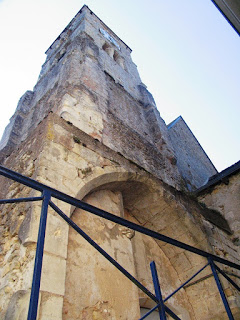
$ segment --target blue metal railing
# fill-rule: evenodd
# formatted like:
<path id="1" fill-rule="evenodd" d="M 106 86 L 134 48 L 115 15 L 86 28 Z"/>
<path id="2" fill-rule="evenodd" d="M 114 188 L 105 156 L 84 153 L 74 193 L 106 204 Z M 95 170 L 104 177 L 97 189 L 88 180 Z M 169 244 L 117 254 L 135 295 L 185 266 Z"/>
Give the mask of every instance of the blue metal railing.
<path id="1" fill-rule="evenodd" d="M 83 202 L 57 190 L 49 187 L 34 180 L 4 167 L 0 165 L 0 175 L 20 183 L 42 193 L 42 197 L 35 197 L 12 199 L 4 199 L 0 200 L 0 204 L 37 201 L 42 201 L 42 205 L 37 244 L 31 292 L 28 315 L 28 320 L 35 320 L 37 316 L 37 312 L 39 295 L 44 244 L 48 209 L 49 205 L 57 213 L 73 228 L 112 264 L 140 289 L 157 304 L 156 306 L 139 319 L 141 320 L 147 318 L 154 310 L 158 309 L 160 320 L 166 320 L 166 313 L 170 315 L 173 319 L 181 320 L 170 308 L 166 306 L 165 302 L 180 290 L 209 265 L 210 266 L 229 319 L 234 319 L 217 272 L 221 274 L 240 292 L 239 286 L 220 269 L 214 262 L 218 262 L 224 265 L 240 270 L 240 265 L 227 260 L 176 240 L 126 220 Z M 155 290 L 155 295 L 153 294 L 115 260 L 94 241 L 77 225 L 52 202 L 52 198 L 58 199 L 74 206 L 136 231 L 162 241 L 196 254 L 208 259 L 208 263 L 198 271 L 189 279 L 183 283 L 180 287 L 163 300 L 159 280 L 157 274 L 155 263 L 153 261 L 150 266 Z"/>

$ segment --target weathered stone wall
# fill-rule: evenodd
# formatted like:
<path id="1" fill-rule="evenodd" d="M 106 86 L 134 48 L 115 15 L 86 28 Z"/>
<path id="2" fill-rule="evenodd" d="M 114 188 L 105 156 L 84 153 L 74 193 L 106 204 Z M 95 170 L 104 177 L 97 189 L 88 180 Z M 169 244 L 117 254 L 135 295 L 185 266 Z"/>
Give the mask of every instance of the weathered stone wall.
<path id="1" fill-rule="evenodd" d="M 153 166 L 149 164 L 152 156 L 160 162 L 155 169 L 164 181 L 178 188 L 183 187 L 182 181 L 176 165 L 176 159 L 168 137 L 166 125 L 161 118 L 151 95 L 141 82 L 137 69 L 130 56 L 131 50 L 93 14 L 85 7 L 82 13 L 65 30 L 47 52 L 47 60 L 43 66 L 40 78 L 33 91 L 20 100 L 17 110 L 4 136 L 2 158 L 12 150 L 14 146 L 26 139 L 29 134 L 47 115 L 51 111 L 57 114 L 88 134 L 114 149 L 122 153 L 130 159 L 149 170 L 153 170 Z M 119 49 L 107 40 L 100 31 L 103 27 L 119 44 Z M 124 60 L 124 65 L 119 64 L 119 59 L 109 53 L 110 48 Z M 108 42 L 108 50 L 103 49 Z"/>
<path id="2" fill-rule="evenodd" d="M 227 177 L 224 181 L 220 181 L 216 184 L 205 189 L 206 190 L 201 191 L 198 197 L 199 201 L 205 204 L 209 208 L 219 211 L 222 215 L 227 220 L 232 231 L 232 235 L 228 236 L 209 222 L 205 222 L 206 231 L 210 242 L 215 251 L 220 256 L 239 263 L 240 251 L 239 244 L 240 228 L 239 212 L 240 202 L 239 198 L 240 186 L 240 177 L 239 173 Z M 238 295 L 231 286 L 226 292 L 231 302 L 237 313 L 236 317 L 239 317 L 239 299 L 234 298 L 234 295 Z M 236 283 L 240 284 L 239 277 L 240 274 L 238 270 L 224 267 L 225 270 L 232 278 Z"/>
<path id="3" fill-rule="evenodd" d="M 140 80 L 136 67 L 131 60 L 130 49 L 85 6 L 47 51 L 47 59 L 33 92 L 28 92 L 20 101 L 3 141 L 0 161 L 6 166 L 70 195 L 96 205 L 156 231 L 202 249 L 239 262 L 239 257 L 233 253 L 235 244 L 231 242 L 230 230 L 227 221 L 218 211 L 209 209 L 182 191 L 185 187 L 176 165 L 177 161 L 169 138 L 166 125 L 160 117 L 152 97 Z M 139 318 L 139 307 L 151 307 L 150 301 L 124 280 L 100 257 L 69 229 L 67 225 L 53 210 L 49 208 L 45 243 L 38 320 L 73 319 L 77 317 L 84 319 L 118 319 L 122 317 L 130 320 Z M 53 200 L 65 213 L 82 226 L 148 287 L 152 291 L 149 270 L 149 261 L 155 259 L 163 288 L 164 297 L 204 265 L 206 260 L 167 244 L 153 240 L 92 216 L 59 201 Z M 0 319 L 26 319 L 41 205 L 37 203 L 6 205 L 1 207 L 0 225 L 1 229 L 0 240 L 1 247 L 0 264 L 1 279 L 0 290 Z M 186 288 L 168 302 L 170 307 L 185 319 L 224 319 L 225 315 L 211 277 L 204 278 L 211 271 L 207 269 L 197 278 L 198 282 Z M 31 190 L 1 178 L 1 197 L 5 198 L 35 195 Z M 237 315 L 236 293 L 230 290 L 229 284 L 224 283 L 225 291 L 231 299 L 230 303 Z M 111 274 L 120 289 L 118 294 L 115 287 L 105 283 Z M 79 274 L 84 285 L 74 283 L 75 271 Z M 75 293 L 82 295 L 83 291 L 88 293 L 79 301 Z M 126 315 L 125 304 L 129 306 L 131 313 Z M 101 28 L 108 32 L 107 38 L 101 33 Z M 76 263 L 74 257 L 74 250 L 80 258 Z M 90 283 L 84 282 L 86 275 L 90 276 Z M 129 292 L 122 297 L 121 293 L 127 288 Z M 227 243 L 230 250 L 221 250 Z M 213 299 L 218 299 L 213 309 Z"/>
<path id="4" fill-rule="evenodd" d="M 199 196 L 199 200 L 205 204 L 210 208 L 218 210 L 225 218 L 228 222 L 234 234 L 236 245 L 239 241 L 236 239 L 240 237 L 240 215 L 239 217 L 240 199 L 239 195 L 240 193 L 240 174 L 238 173 L 234 175 L 232 175 L 226 179 L 228 180 L 224 182 L 219 181 L 219 183 L 211 188 L 209 188 Z"/>
<path id="5" fill-rule="evenodd" d="M 1 276 L 0 287 L 0 319 L 25 319 L 30 295 L 29 289 L 31 285 L 35 248 L 35 244 L 30 242 L 26 246 L 21 242 L 20 237 L 22 231 L 23 222 L 32 211 L 32 207 L 30 203 L 20 203 L 16 204 L 11 204 L 1 205 L 0 214 L 0 226 L 1 230 L 0 243 L 1 252 L 0 257 L 0 272 Z M 43 128 L 38 128 L 37 132 L 21 146 L 21 150 L 18 150 L 5 161 L 5 166 L 10 167 L 14 170 L 27 176 L 35 179 L 37 176 L 38 156 L 42 149 L 42 139 L 44 135 Z M 1 177 L 1 191 L 0 189 L 1 198 L 16 198 L 32 196 L 39 194 L 24 186 L 5 178 Z"/>
<path id="6" fill-rule="evenodd" d="M 79 235 L 71 228 L 69 235 L 66 281 L 66 291 L 64 299 L 63 318 L 67 320 L 82 319 L 140 319 L 139 310 L 140 311 L 137 287 L 133 284 L 112 265 L 99 253 Z M 76 209 L 72 216 L 73 221 L 78 225 L 99 245 L 121 264 L 129 272 L 135 276 L 135 270 L 131 240 L 134 233 L 129 230 L 79 209 Z M 113 192 L 109 190 L 101 190 L 92 193 L 83 199 L 85 202 L 119 216 L 123 216 L 123 209 L 122 196 L 120 192 Z"/>
<path id="7" fill-rule="evenodd" d="M 204 230 L 205 221 L 203 215 L 207 215 L 209 209 L 203 209 L 197 202 L 186 197 L 130 161 L 56 115 L 50 114 L 20 148 L 6 159 L 4 165 L 31 176 L 39 181 L 75 197 L 82 199 L 91 192 L 97 192 L 102 189 L 115 193 L 121 192 L 125 211 L 125 218 L 132 220 L 164 234 L 205 250 L 212 250 L 208 237 Z M 1 225 L 4 230 L 1 235 L 1 241 L 3 248 L 1 259 L 1 318 L 11 319 L 12 315 L 17 319 L 25 319 L 27 309 L 40 211 L 40 205 L 36 203 L 19 209 L 19 204 L 12 210 L 11 206 L 3 207 L 1 214 Z M 68 226 L 53 211 L 49 209 L 41 286 L 41 294 L 39 306 L 39 319 L 61 319 L 63 303 L 68 281 L 64 282 L 67 268 L 71 254 L 68 251 L 71 241 L 75 241 L 71 235 L 68 242 Z M 135 267 L 129 266 L 133 273 L 135 268 L 137 277 L 152 290 L 148 270 L 148 276 L 144 276 L 140 268 L 147 269 L 150 259 L 156 259 L 165 295 L 170 292 L 167 282 L 171 284 L 172 289 L 196 272 L 205 262 L 201 259 L 180 249 L 168 245 L 135 235 L 131 241 L 134 247 L 128 252 L 134 255 Z M 212 298 L 218 294 L 210 289 L 209 280 L 204 280 L 204 299 L 196 299 L 196 294 L 201 288 L 203 281 L 187 289 L 177 297 L 169 301 L 169 305 L 177 312 L 191 319 L 203 319 L 200 306 L 205 300 L 206 308 L 206 320 L 211 308 L 205 297 L 208 291 Z M 107 320 L 109 307 L 101 302 L 105 299 L 104 293 L 102 298 L 89 298 L 89 311 L 99 316 L 99 311 Z M 69 216 L 75 210 L 57 200 L 53 200 Z M 12 196 L 13 188 L 19 188 L 18 184 L 6 185 L 4 198 Z M 135 306 L 148 306 L 149 300 L 140 295 L 140 302 L 134 298 L 136 302 Z M 104 237 L 104 233 L 94 233 L 90 224 L 88 228 L 93 237 Z M 214 309 L 215 315 L 223 312 L 223 307 L 219 302 L 218 307 Z M 122 242 L 130 244 L 129 239 L 124 236 Z M 143 255 L 141 249 L 145 252 L 146 258 L 142 266 Z M 14 232 L 13 216 L 16 221 L 17 228 Z M 237 303 L 232 292 L 232 304 Z M 115 319 L 119 319 L 112 311 L 111 316 Z M 94 202 L 99 198 L 88 196 Z M 186 304 L 187 299 L 191 305 L 189 309 Z M 68 308 L 66 303 L 64 310 L 64 315 Z M 135 316 L 138 307 L 134 307 Z M 211 210 L 208 217 L 211 221 Z M 106 241 L 107 248 L 111 247 Z M 226 233 L 222 231 L 226 238 Z M 226 290 L 230 287 L 226 285 Z"/>
<path id="8" fill-rule="evenodd" d="M 210 224 L 207 224 L 207 231 L 212 245 L 219 254 L 238 263 L 240 254 L 239 240 L 240 234 L 240 222 L 239 213 L 240 201 L 239 197 L 240 187 L 240 177 L 239 172 L 229 176 L 224 181 L 220 181 L 215 185 L 209 187 L 201 192 L 198 197 L 199 201 L 203 203 L 208 207 L 212 209 L 218 210 L 225 218 L 227 220 L 232 231 L 232 235 L 228 237 L 223 233 Z M 231 275 L 231 273 L 235 274 L 239 276 L 239 272 L 232 270 L 228 268 L 227 270 Z M 238 282 L 240 282 L 238 278 L 234 277 L 233 279 Z"/>
<path id="9" fill-rule="evenodd" d="M 131 59 L 131 49 L 85 6 L 74 18 L 46 52 L 47 58 L 44 64 L 38 81 L 32 92 L 28 91 L 20 100 L 18 107 L 5 132 L 1 144 L 2 154 L 0 161 L 13 150 L 13 148 L 25 140 L 30 133 L 47 115 L 51 111 L 57 114 L 77 127 L 115 150 L 122 152 L 131 160 L 155 174 L 145 160 L 145 156 L 153 153 L 155 158 L 159 158 L 159 164 L 156 169 L 162 180 L 179 189 L 183 189 L 187 186 L 191 191 L 203 185 L 210 176 L 216 173 L 216 170 L 182 120 L 167 128 L 157 109 L 153 98 L 141 81 L 136 66 Z M 129 140 L 131 144 L 129 149 Z"/>

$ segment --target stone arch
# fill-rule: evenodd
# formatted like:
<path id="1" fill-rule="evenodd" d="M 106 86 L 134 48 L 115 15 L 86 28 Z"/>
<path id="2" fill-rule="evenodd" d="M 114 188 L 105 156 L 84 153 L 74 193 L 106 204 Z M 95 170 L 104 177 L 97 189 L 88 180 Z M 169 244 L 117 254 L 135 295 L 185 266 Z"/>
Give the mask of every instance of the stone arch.
<path id="1" fill-rule="evenodd" d="M 137 174 L 121 170 L 117 170 L 115 167 L 114 170 L 108 171 L 106 170 L 100 174 L 92 175 L 88 177 L 84 180 L 84 185 L 80 188 L 76 194 L 76 198 L 81 200 L 88 194 L 92 191 L 97 189 L 106 184 L 116 182 L 114 181 L 123 182 L 130 180 L 133 180 L 136 175 Z M 72 208 L 71 210 L 71 211 L 75 208 Z"/>
<path id="2" fill-rule="evenodd" d="M 171 237 L 200 248 L 206 250 L 208 245 L 207 238 L 192 216 L 182 208 L 180 204 L 170 196 L 169 191 L 164 190 L 162 186 L 157 184 L 157 182 L 145 176 L 120 170 L 118 171 L 106 172 L 86 179 L 84 186 L 77 192 L 77 197 L 96 206 L 101 207 L 101 202 L 98 206 L 94 199 L 100 193 L 109 192 L 121 194 L 123 205 L 125 218 Z M 203 258 L 196 256 L 191 260 L 191 254 L 180 249 L 142 235 L 136 234 L 133 238 L 129 232 L 128 234 L 134 254 L 134 267 L 131 265 L 132 271 L 143 284 L 153 291 L 152 283 L 149 271 L 149 263 L 151 259 L 157 260 L 158 269 L 163 287 L 163 291 L 165 295 L 170 294 L 171 292 L 203 266 L 207 262 Z M 193 311 L 196 306 L 194 303 L 196 299 L 194 295 L 198 287 L 184 290 L 176 297 L 169 299 L 169 306 L 178 310 L 178 314 L 184 316 L 184 319 L 200 319 L 199 310 Z M 106 303 L 102 304 L 100 299 L 93 305 L 84 310 L 84 312 L 97 313 L 102 313 L 110 308 Z M 148 298 L 139 292 L 140 306 L 151 308 L 152 304 Z M 127 234 L 126 230 L 120 228 L 117 232 L 123 233 Z M 102 209 L 111 212 L 111 210 L 103 206 Z M 105 316 L 114 316 L 112 311 Z M 205 291 L 208 291 L 207 284 L 204 283 Z M 112 230 L 109 234 L 114 230 L 116 236 L 116 229 L 112 226 Z M 92 237 L 94 238 L 94 233 L 89 228 Z M 101 236 L 96 238 L 102 242 Z M 84 214 L 79 210 L 79 216 Z M 74 221 L 74 208 L 72 208 L 73 216 Z M 97 220 L 100 226 L 99 218 L 97 216 Z"/>

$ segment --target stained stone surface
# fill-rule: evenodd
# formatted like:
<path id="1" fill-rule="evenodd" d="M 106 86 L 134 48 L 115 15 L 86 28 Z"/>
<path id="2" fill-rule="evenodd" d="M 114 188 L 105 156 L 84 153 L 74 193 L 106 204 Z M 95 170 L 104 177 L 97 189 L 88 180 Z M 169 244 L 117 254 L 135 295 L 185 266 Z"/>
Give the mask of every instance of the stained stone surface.
<path id="1" fill-rule="evenodd" d="M 136 66 L 131 59 L 131 49 L 85 6 L 84 6 L 46 52 L 47 56 L 38 81 L 32 92 L 28 91 L 21 99 L 1 142 L 0 160 L 3 165 L 49 186 L 167 236 L 239 263 L 239 246 L 233 231 L 238 235 L 238 207 L 239 175 L 232 178 L 228 187 L 220 186 L 199 199 L 189 194 L 186 185 L 186 177 L 179 167 L 180 156 L 173 144 L 167 128 L 157 109 L 153 98 L 139 77 Z M 43 268 L 38 309 L 38 320 L 50 320 L 65 319 L 100 320 L 139 319 L 141 308 L 152 308 L 151 301 L 100 256 L 61 219 L 53 209 L 49 208 L 44 251 Z M 207 262 L 203 258 L 166 243 L 146 237 L 82 211 L 53 198 L 54 203 L 86 231 L 130 272 L 153 292 L 149 266 L 151 259 L 156 262 L 165 297 L 200 269 Z M 26 319 L 41 208 L 40 202 L 0 205 L 0 319 Z M 225 319 L 226 315 L 208 268 L 194 282 L 168 301 L 168 306 L 183 319 Z M 0 177 L 0 198 L 13 198 L 33 196 L 40 194 L 20 184 Z M 224 289 L 235 317 L 239 318 L 239 298 L 229 283 L 223 281 Z M 191 183 L 195 186 L 201 174 L 200 170 Z M 105 30 L 109 36 L 104 36 L 100 29 Z"/>

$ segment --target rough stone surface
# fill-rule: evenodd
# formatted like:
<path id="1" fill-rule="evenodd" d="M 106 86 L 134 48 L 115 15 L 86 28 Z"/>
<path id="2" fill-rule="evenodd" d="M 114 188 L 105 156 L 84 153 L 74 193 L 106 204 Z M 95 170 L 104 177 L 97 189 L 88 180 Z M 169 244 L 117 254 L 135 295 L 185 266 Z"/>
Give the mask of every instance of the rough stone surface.
<path id="1" fill-rule="evenodd" d="M 153 166 L 150 162 L 154 160 L 160 162 L 155 164 L 155 170 L 162 179 L 177 188 L 181 187 L 181 178 L 177 168 L 175 156 L 167 132 L 167 127 L 159 115 L 154 100 L 142 83 L 138 74 L 137 69 L 130 56 L 131 50 L 119 39 L 95 16 L 90 14 L 88 8 L 83 8 L 82 14 L 79 14 L 79 20 L 72 21 L 68 29 L 62 33 L 60 37 L 47 51 L 47 60 L 43 66 L 40 78 L 32 93 L 28 93 L 27 98 L 22 98 L 11 123 L 3 140 L 4 149 L 2 154 L 8 154 L 14 146 L 20 144 L 34 128 L 52 111 L 96 139 L 120 152 L 147 170 L 153 170 Z M 115 55 L 111 56 L 104 50 L 107 39 L 100 33 L 99 28 L 105 28 L 112 37 L 117 39 L 121 50 L 113 47 Z M 17 132 L 14 143 L 11 142 L 10 135 Z M 123 65 L 118 63 L 120 55 L 124 61 Z M 18 113 L 24 113 L 24 118 Z M 131 144 L 125 143 L 131 141 Z"/>
<path id="2" fill-rule="evenodd" d="M 122 193 L 125 218 L 135 221 L 154 230 L 205 250 L 212 252 L 211 239 L 215 240 L 221 246 L 229 240 L 227 235 L 209 222 L 204 220 L 203 215 L 208 209 L 204 209 L 184 194 L 173 190 L 167 185 L 127 159 L 67 122 L 56 115 L 51 114 L 37 129 L 35 133 L 25 141 L 20 152 L 18 150 L 5 160 L 5 165 L 35 178 L 39 181 L 81 199 L 91 192 L 103 189 Z M 2 315 L 6 310 L 6 302 L 17 290 L 29 290 L 31 283 L 31 277 L 40 208 L 38 204 L 24 205 L 22 211 L 22 217 L 16 225 L 20 229 L 14 229 L 12 210 L 12 204 L 3 208 L 2 217 L 2 224 L 4 231 L 2 241 L 4 245 L 2 255 L 1 269 L 2 275 Z M 45 302 L 40 304 L 40 319 L 50 318 L 50 313 L 54 317 L 51 307 L 56 295 L 60 299 L 55 308 L 55 314 L 62 314 L 62 302 L 65 296 L 66 284 L 64 286 L 65 264 L 69 265 L 67 247 L 69 247 L 68 230 L 52 210 L 49 210 L 45 251 L 45 264 L 41 292 Z M 175 248 L 167 244 L 145 241 L 144 248 L 155 248 L 148 259 L 156 253 L 160 260 L 166 259 L 166 269 L 162 268 L 164 283 L 168 279 L 173 289 L 203 266 L 204 262 L 191 254 L 184 253 L 182 249 Z M 170 303 L 179 313 L 191 319 L 201 319 L 201 312 L 193 311 L 185 305 L 186 299 L 194 302 L 193 293 L 187 289 L 184 296 Z M 110 315 L 103 311 L 108 309 L 105 304 L 106 300 L 99 297 L 95 302 L 83 308 L 86 320 L 94 315 L 99 318 L 103 312 L 107 320 Z M 2 192 L 2 197 L 18 197 L 23 189 L 16 183 L 6 185 L 6 193 Z M 139 249 L 134 245 L 132 250 L 135 268 L 143 263 L 136 260 L 143 256 L 137 253 Z M 69 206 L 55 200 L 54 201 L 69 217 L 74 210 Z M 120 234 L 124 235 L 124 241 L 135 241 L 135 236 L 126 230 L 121 230 Z M 139 305 L 148 306 L 148 300 L 140 298 L 139 302 L 135 299 L 135 306 Z M 97 223 L 97 228 L 88 226 L 91 236 L 96 237 L 95 230 L 103 223 Z M 208 234 L 206 225 L 214 227 L 216 232 Z M 91 201 L 101 208 L 101 201 L 93 197 Z M 119 243 L 108 245 L 111 252 L 115 246 L 119 247 Z M 151 285 L 149 276 L 142 282 Z M 141 281 L 141 274 L 132 267 Z M 19 203 L 14 209 L 19 214 Z M 9 266 L 8 259 L 16 261 Z M 112 308 L 111 317 L 117 317 Z M 147 268 L 149 260 L 145 260 L 145 268 Z M 110 211 L 114 209 L 110 207 L 104 208 Z M 19 242 L 17 234 L 15 230 L 19 230 Z M 90 257 L 91 249 L 86 250 Z M 8 230 L 13 230 L 13 236 Z M 22 260 L 18 258 L 21 252 Z M 134 313 L 138 314 L 136 306 Z M 36 137 L 41 136 L 40 142 Z M 222 256 L 222 251 L 217 252 Z M 14 257 L 13 252 L 18 253 Z M 141 245 L 140 239 L 137 244 Z"/>
<path id="3" fill-rule="evenodd" d="M 77 319 L 139 319 L 139 301 L 136 287 L 113 266 L 108 262 L 92 247 L 79 235 L 71 228 L 69 238 L 66 283 L 66 291 L 64 299 L 63 318 L 68 320 Z M 132 251 L 132 245 L 127 233 L 119 226 L 113 223 L 94 216 L 77 208 L 72 217 L 74 222 L 78 225 L 99 245 L 128 270 L 131 274 L 135 275 L 135 270 Z M 122 198 L 120 193 L 106 190 L 102 190 L 91 194 L 84 199 L 88 203 L 98 207 L 119 216 L 123 215 L 123 211 Z"/>
<path id="4" fill-rule="evenodd" d="M 240 237 L 240 215 L 239 217 L 240 200 L 239 196 L 240 190 L 240 173 L 232 176 L 228 178 L 228 182 L 226 183 L 223 182 L 218 184 L 208 192 L 203 194 L 199 196 L 199 200 L 201 201 L 210 208 L 217 210 L 223 215 L 228 222 L 231 228 L 234 233 L 235 237 Z M 235 241 L 237 242 L 237 238 Z"/>
<path id="5" fill-rule="evenodd" d="M 172 238 L 239 263 L 239 250 L 238 239 L 232 232 L 238 233 L 238 209 L 239 177 L 232 178 L 228 187 L 219 186 L 199 201 L 188 193 L 179 169 L 179 156 L 174 150 L 166 125 L 161 118 L 151 95 L 142 83 L 130 55 L 131 50 L 85 6 L 47 51 L 47 58 L 35 88 L 22 97 L 3 139 L 0 160 L 3 165 L 58 190 Z M 69 319 L 100 320 L 139 319 L 141 308 L 152 308 L 152 302 L 127 280 L 79 236 L 50 208 L 48 214 L 38 315 L 39 320 Z M 149 266 L 151 259 L 156 262 L 165 297 L 200 269 L 207 261 L 203 258 L 166 243 L 146 237 L 80 210 L 53 198 L 54 203 L 69 217 L 82 227 L 87 233 L 151 291 L 153 290 Z M 0 205 L 0 319 L 25 319 L 30 291 L 41 207 L 39 202 Z M 192 283 L 167 302 L 169 307 L 183 319 L 226 319 L 225 313 L 208 267 Z M 20 184 L 0 177 L 0 198 L 13 198 L 35 196 L 40 194 Z M 239 297 L 226 280 L 222 283 L 235 317 L 239 318 Z M 107 40 L 100 29 L 105 30 L 116 42 Z M 192 184 L 199 183 L 198 177 L 194 177 Z M 230 275 L 234 271 L 230 268 L 225 268 Z"/>

